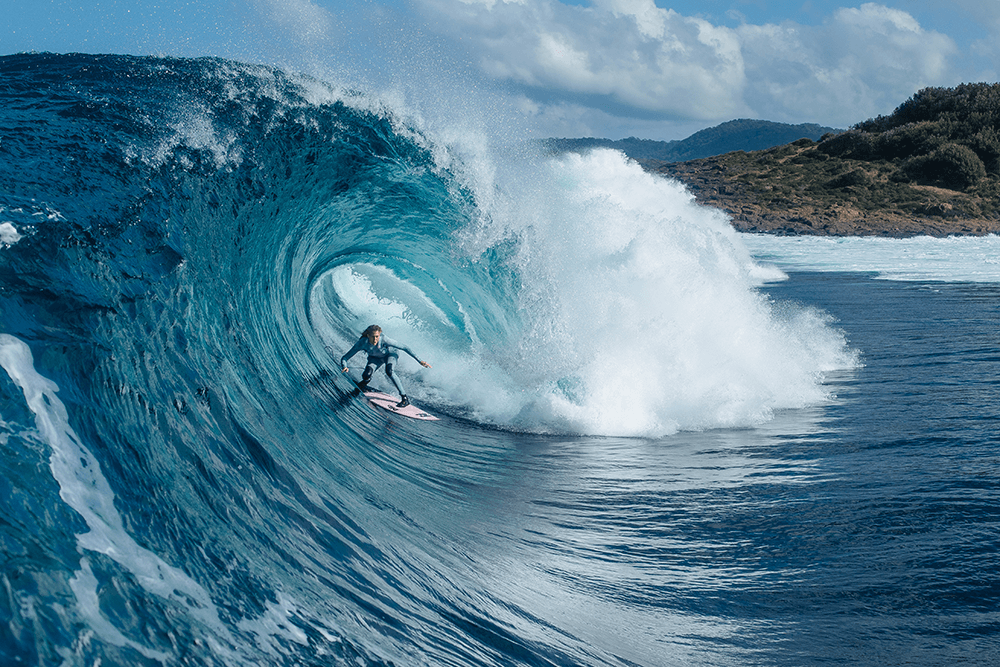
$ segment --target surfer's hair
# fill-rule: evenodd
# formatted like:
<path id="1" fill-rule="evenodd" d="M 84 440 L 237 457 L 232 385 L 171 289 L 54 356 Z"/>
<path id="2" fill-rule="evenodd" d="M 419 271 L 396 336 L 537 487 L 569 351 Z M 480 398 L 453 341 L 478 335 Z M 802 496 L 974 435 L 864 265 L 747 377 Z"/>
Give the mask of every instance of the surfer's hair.
<path id="1" fill-rule="evenodd" d="M 372 324 L 366 328 L 362 335 L 367 338 L 373 345 L 373 338 L 375 333 L 383 331 L 379 325 Z"/>

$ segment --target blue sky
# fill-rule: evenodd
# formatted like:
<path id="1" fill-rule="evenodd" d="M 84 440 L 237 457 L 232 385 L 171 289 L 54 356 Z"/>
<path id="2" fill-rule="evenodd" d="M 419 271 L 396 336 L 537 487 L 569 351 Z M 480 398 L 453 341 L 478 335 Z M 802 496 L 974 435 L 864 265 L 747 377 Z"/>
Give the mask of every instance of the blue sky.
<path id="1" fill-rule="evenodd" d="M 500 100 L 539 135 L 674 138 L 735 118 L 752 118 L 843 127 L 888 112 L 922 87 L 997 80 L 1000 62 L 1000 0 L 923 0 L 868 2 L 737 0 L 137 0 L 0 0 L 5 19 L 0 31 L 0 54 L 37 51 L 214 56 L 278 65 L 381 90 L 399 89 L 402 95 L 425 95 L 424 106 L 453 103 L 462 90 Z"/>

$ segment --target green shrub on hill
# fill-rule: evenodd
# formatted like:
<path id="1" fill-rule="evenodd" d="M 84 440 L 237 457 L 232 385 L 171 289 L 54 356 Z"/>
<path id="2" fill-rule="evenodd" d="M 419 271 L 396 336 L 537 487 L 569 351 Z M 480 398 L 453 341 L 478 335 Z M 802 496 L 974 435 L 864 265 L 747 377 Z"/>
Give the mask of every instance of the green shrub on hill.
<path id="1" fill-rule="evenodd" d="M 918 155 L 911 158 L 904 164 L 903 171 L 914 181 L 925 184 L 938 185 L 952 189 L 965 190 L 975 185 L 986 176 L 986 170 L 982 161 L 974 151 L 965 146 L 950 143 L 942 146 L 928 155 Z"/>
<path id="2" fill-rule="evenodd" d="M 827 184 L 829 187 L 840 188 L 855 186 L 867 187 L 872 185 L 873 179 L 863 169 L 857 168 L 844 173 L 830 180 Z"/>
<path id="3" fill-rule="evenodd" d="M 967 145 L 979 156 L 989 174 L 1000 175 L 1000 134 L 994 126 L 985 126 L 973 135 Z"/>
<path id="4" fill-rule="evenodd" d="M 855 128 L 870 132 L 884 132 L 893 128 L 913 123 L 928 122 L 952 124 L 958 133 L 972 134 L 968 128 L 977 128 L 987 124 L 995 125 L 1000 118 L 1000 84 L 973 83 L 960 85 L 954 88 L 926 88 L 919 91 L 901 105 L 890 116 L 881 116 L 859 123 Z"/>
<path id="5" fill-rule="evenodd" d="M 882 116 L 859 123 L 846 132 L 825 138 L 818 147 L 823 153 L 832 157 L 869 162 L 886 161 L 903 161 L 903 168 L 893 176 L 893 180 L 930 184 L 965 190 L 975 186 L 987 175 L 1000 176 L 1000 84 L 962 84 L 955 88 L 928 88 L 920 91 L 901 105 L 890 116 Z"/>

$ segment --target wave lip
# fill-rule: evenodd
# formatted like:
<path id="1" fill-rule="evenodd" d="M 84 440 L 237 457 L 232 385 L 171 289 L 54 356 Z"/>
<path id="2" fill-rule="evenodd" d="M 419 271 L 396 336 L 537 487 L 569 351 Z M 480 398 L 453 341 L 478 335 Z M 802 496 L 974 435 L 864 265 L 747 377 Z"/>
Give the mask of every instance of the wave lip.
<path id="1" fill-rule="evenodd" d="M 773 304 L 758 291 L 763 282 L 781 278 L 783 273 L 756 263 L 722 214 L 697 205 L 681 184 L 648 174 L 614 150 L 595 150 L 583 155 L 571 154 L 547 160 L 537 172 L 527 168 L 508 188 L 513 193 L 503 209 L 486 216 L 492 224 L 471 229 L 463 241 L 477 252 L 513 237 L 518 242 L 510 260 L 520 280 L 515 300 L 525 323 L 499 360 L 512 382 L 497 393 L 513 401 L 517 409 L 500 417 L 521 428 L 601 435 L 662 436 L 678 431 L 753 425 L 769 419 L 774 410 L 799 407 L 828 400 L 822 385 L 824 372 L 857 363 L 842 336 L 822 314 L 783 304 Z"/>

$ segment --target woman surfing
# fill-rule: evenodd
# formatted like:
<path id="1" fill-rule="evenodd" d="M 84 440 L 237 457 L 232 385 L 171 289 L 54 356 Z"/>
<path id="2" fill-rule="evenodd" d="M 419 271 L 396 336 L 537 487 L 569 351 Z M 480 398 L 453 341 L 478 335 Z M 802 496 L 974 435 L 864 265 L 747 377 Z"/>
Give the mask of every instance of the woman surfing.
<path id="1" fill-rule="evenodd" d="M 357 384 L 362 391 L 366 390 L 374 372 L 384 364 L 385 372 L 396 388 L 402 400 L 396 406 L 400 408 L 410 405 L 407 396 L 394 372 L 394 366 L 398 359 L 398 350 L 402 350 L 408 354 L 424 367 L 431 368 L 430 364 L 421 360 L 407 347 L 390 342 L 382 337 L 381 327 L 377 325 L 370 325 L 355 344 L 341 359 L 342 372 L 348 372 L 347 361 L 358 352 L 364 351 L 367 355 L 367 363 L 361 381 Z"/>

